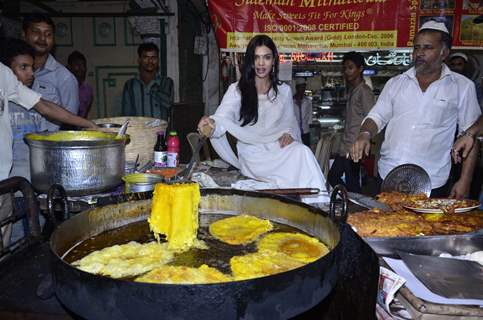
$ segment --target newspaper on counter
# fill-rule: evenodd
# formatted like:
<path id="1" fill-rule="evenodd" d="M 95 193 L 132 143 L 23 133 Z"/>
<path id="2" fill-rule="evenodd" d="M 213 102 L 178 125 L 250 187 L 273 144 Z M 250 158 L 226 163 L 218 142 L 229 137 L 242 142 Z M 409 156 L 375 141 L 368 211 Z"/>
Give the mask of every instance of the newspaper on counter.
<path id="1" fill-rule="evenodd" d="M 216 183 L 212 177 L 205 173 L 201 172 L 196 172 L 192 174 L 191 180 L 195 182 L 199 183 L 200 187 L 205 188 L 219 188 L 220 186 Z"/>
<path id="2" fill-rule="evenodd" d="M 380 268 L 380 272 L 378 288 L 378 295 L 377 300 L 379 305 L 384 307 L 385 310 L 389 315 L 394 316 L 391 312 L 390 308 L 390 304 L 392 303 L 397 292 L 407 280 L 397 274 L 386 268 L 381 266 Z M 385 314 L 381 312 L 380 315 L 382 316 Z M 385 319 L 384 317 L 380 319 Z"/>

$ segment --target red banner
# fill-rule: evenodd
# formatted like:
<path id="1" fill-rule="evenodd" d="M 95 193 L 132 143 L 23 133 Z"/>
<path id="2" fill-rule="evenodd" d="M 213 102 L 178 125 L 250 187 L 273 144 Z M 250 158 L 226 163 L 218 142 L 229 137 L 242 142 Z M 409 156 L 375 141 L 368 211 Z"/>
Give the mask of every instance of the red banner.
<path id="1" fill-rule="evenodd" d="M 208 0 L 208 7 L 220 49 L 227 51 L 244 51 L 249 40 L 256 34 L 266 34 L 272 37 L 281 52 L 318 52 L 326 50 L 375 49 L 387 49 L 412 47 L 412 40 L 420 25 L 429 19 L 437 19 L 445 22 L 453 37 L 453 45 L 459 47 L 478 48 L 483 46 L 483 24 L 475 24 L 473 19 L 483 12 L 480 0 L 230 0 Z"/>

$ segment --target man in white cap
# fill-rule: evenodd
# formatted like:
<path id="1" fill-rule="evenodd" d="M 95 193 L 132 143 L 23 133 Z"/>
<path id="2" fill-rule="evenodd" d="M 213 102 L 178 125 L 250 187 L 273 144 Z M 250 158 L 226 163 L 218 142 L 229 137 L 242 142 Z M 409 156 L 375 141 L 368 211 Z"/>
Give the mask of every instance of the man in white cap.
<path id="1" fill-rule="evenodd" d="M 432 187 L 431 196 L 440 197 L 450 196 L 460 198 L 468 195 L 476 157 L 474 150 L 464 161 L 461 178 L 452 186 L 450 193 L 448 180 L 451 164 L 450 153 L 457 124 L 461 135 L 477 120 L 481 113 L 472 81 L 457 73 L 452 72 L 443 62 L 448 55 L 451 47 L 451 37 L 444 23 L 428 20 L 419 30 L 415 37 L 413 55 L 414 67 L 402 74 L 392 78 L 387 82 L 376 104 L 363 121 L 359 135 L 351 150 L 351 157 L 356 162 L 369 153 L 371 138 L 386 127 L 385 138 L 381 148 L 381 156 L 377 167 L 382 179 L 396 166 L 406 163 L 411 163 L 421 166 L 430 176 Z"/>
<path id="2" fill-rule="evenodd" d="M 468 62 L 468 58 L 467 55 L 461 52 L 457 52 L 450 54 L 450 55 L 448 59 L 448 65 L 452 71 L 465 75 L 466 67 Z"/>
<path id="3" fill-rule="evenodd" d="M 293 97 L 295 115 L 299 126 L 303 143 L 309 147 L 310 147 L 310 130 L 309 126 L 312 121 L 312 102 L 305 96 L 306 84 L 305 79 L 297 79 L 295 87 L 296 91 Z"/>
<path id="4" fill-rule="evenodd" d="M 472 75 L 473 71 L 471 65 L 469 64 L 469 60 L 467 55 L 461 52 L 455 52 L 450 55 L 448 59 L 448 65 L 451 70 L 467 77 L 472 81 Z M 475 87 L 476 91 L 477 99 L 481 107 L 483 108 L 483 100 L 482 102 L 483 95 L 482 88 L 479 79 L 473 80 Z"/>

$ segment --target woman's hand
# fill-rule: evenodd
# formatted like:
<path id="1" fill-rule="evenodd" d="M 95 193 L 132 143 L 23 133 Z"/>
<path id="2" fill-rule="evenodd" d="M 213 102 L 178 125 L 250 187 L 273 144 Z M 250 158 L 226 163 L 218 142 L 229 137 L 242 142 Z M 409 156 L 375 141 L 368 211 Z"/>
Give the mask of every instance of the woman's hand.
<path id="1" fill-rule="evenodd" d="M 294 140 L 290 134 L 286 133 L 284 133 L 278 140 L 280 144 L 280 147 L 283 148 L 288 145 L 292 143 Z"/>
<path id="2" fill-rule="evenodd" d="M 207 137 L 211 137 L 213 133 L 215 128 L 215 121 L 207 116 L 203 116 L 200 120 L 197 127 L 200 134 Z"/>

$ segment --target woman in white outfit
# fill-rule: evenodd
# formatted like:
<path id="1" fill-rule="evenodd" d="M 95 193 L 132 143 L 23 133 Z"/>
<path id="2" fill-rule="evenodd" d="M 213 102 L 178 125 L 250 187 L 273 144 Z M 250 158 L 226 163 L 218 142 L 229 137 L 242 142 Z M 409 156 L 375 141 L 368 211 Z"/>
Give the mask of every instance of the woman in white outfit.
<path id="1" fill-rule="evenodd" d="M 248 44 L 239 82 L 231 84 L 215 114 L 210 117 L 203 117 L 198 124 L 199 132 L 205 132 L 204 127 L 209 126 L 213 129 L 209 134 L 212 145 L 221 158 L 238 168 L 243 175 L 261 182 L 264 189 L 268 184 L 274 188 L 318 188 L 322 191 L 326 190 L 325 181 L 319 166 L 311 150 L 301 143 L 299 127 L 295 117 L 291 90 L 289 86 L 280 82 L 278 78 L 279 61 L 278 52 L 272 39 L 265 35 L 256 35 Z M 226 137 L 227 131 L 237 138 L 237 156 L 233 152 Z M 328 198 L 324 194 L 312 197 L 303 197 L 304 202 L 327 202 Z"/>

